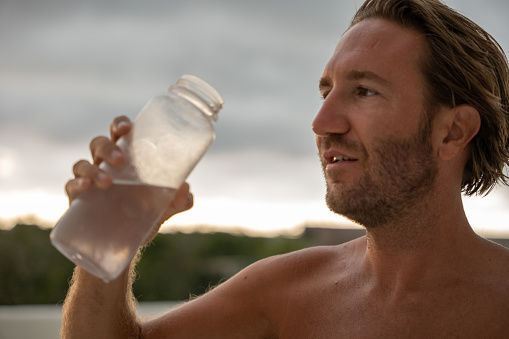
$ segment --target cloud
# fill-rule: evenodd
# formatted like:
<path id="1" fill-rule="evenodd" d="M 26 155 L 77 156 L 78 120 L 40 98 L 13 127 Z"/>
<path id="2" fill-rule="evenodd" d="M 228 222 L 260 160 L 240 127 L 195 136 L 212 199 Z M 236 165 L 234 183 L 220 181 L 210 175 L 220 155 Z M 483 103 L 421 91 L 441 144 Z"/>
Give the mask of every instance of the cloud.
<path id="1" fill-rule="evenodd" d="M 6 47 L 0 59 L 2 65 L 0 82 L 1 108 L 3 113 L 0 120 L 4 128 L 13 125 L 33 125 L 41 132 L 63 141 L 95 133 L 99 125 L 109 123 L 111 117 L 123 113 L 133 115 L 155 91 L 161 91 L 184 72 L 193 72 L 212 82 L 230 100 L 225 107 L 241 114 L 248 110 L 253 98 L 263 99 L 266 106 L 255 113 L 260 120 L 269 115 L 273 124 L 281 124 L 283 110 L 273 111 L 269 109 L 274 102 L 308 97 L 316 93 L 314 86 L 333 44 L 321 38 L 322 34 L 294 21 L 305 13 L 295 5 L 290 12 L 285 2 L 273 4 L 253 2 L 177 2 L 171 6 L 158 1 L 146 3 L 142 6 L 131 3 L 116 10 L 114 5 L 97 2 L 70 5 L 55 1 L 51 7 L 54 11 L 34 4 L 36 11 L 25 2 L 7 3 L 2 6 L 14 14 L 1 27 L 5 31 L 22 28 L 15 37 L 3 33 L 2 42 Z M 234 98 L 251 98 L 237 106 Z M 285 125 L 301 122 L 297 119 L 285 120 Z"/>
<path id="2" fill-rule="evenodd" d="M 57 0 L 2 0 L 0 4 L 0 124 L 0 191 L 19 192 L 37 189 L 63 195 L 63 184 L 71 175 L 71 164 L 81 158 L 88 158 L 88 142 L 94 136 L 107 133 L 112 118 L 123 114 L 134 117 L 148 99 L 160 92 L 184 73 L 196 74 L 213 84 L 225 98 L 225 106 L 216 125 L 217 138 L 209 153 L 190 178 L 198 195 L 210 198 L 220 195 L 239 200 L 255 197 L 259 199 L 294 199 L 323 201 L 323 181 L 315 154 L 314 137 L 309 125 L 320 106 L 317 83 L 325 65 L 360 1 L 308 0 L 177 0 L 167 1 L 101 0 L 79 1 Z M 461 8 L 467 15 L 477 18 L 508 49 L 505 14 L 509 9 L 509 3 L 499 0 L 486 1 L 481 12 L 477 0 L 451 0 L 451 5 Z"/>

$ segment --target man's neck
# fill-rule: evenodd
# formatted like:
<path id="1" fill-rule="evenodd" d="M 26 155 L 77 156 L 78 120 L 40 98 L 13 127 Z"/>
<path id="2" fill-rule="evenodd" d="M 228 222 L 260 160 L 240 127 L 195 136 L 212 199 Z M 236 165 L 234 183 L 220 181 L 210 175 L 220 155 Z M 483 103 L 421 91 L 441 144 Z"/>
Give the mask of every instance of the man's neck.
<path id="1" fill-rule="evenodd" d="M 364 272 L 373 278 L 374 282 L 403 291 L 416 288 L 420 285 L 425 284 L 431 280 L 436 280 L 448 270 L 455 268 L 465 262 L 465 258 L 472 254 L 472 250 L 480 245 L 479 238 L 472 230 L 466 217 L 460 200 L 453 203 L 432 206 L 428 203 L 424 202 L 404 219 L 396 220 L 389 224 L 374 228 L 367 227 L 367 239 L 365 260 L 363 264 Z"/>

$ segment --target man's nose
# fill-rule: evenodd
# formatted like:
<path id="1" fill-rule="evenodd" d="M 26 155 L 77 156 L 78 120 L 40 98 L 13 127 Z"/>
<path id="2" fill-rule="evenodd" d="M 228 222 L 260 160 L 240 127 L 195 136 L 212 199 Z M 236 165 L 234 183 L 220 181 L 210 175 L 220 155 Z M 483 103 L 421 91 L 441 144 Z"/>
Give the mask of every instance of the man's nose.
<path id="1" fill-rule="evenodd" d="M 321 108 L 315 118 L 312 124 L 312 131 L 318 136 L 325 136 L 331 134 L 344 134 L 348 132 L 350 128 L 345 107 L 342 107 L 341 102 L 336 98 L 329 95 L 325 100 Z"/>

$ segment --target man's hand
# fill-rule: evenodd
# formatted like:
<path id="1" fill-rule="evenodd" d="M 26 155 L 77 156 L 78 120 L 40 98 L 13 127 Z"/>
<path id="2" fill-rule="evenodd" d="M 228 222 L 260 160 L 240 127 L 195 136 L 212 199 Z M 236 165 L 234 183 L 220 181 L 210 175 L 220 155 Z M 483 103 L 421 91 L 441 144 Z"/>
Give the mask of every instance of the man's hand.
<path id="1" fill-rule="evenodd" d="M 94 138 L 90 144 L 90 150 L 93 160 L 93 164 L 86 160 L 80 160 L 73 165 L 73 173 L 75 177 L 66 184 L 66 191 L 70 201 L 74 200 L 78 194 L 89 189 L 91 185 L 95 185 L 100 188 L 105 189 L 110 187 L 113 181 L 112 176 L 98 167 L 103 162 L 112 167 L 117 167 L 123 164 L 126 157 L 122 150 L 116 145 L 116 141 L 122 136 L 127 134 L 131 130 L 132 125 L 128 117 L 122 116 L 114 119 L 110 127 L 110 131 L 111 137 L 99 136 Z"/>
<path id="2" fill-rule="evenodd" d="M 87 190 L 93 185 L 103 189 L 109 188 L 113 182 L 113 177 L 108 173 L 101 169 L 99 165 L 104 162 L 108 165 L 113 168 L 120 166 L 125 162 L 126 156 L 121 149 L 116 143 L 118 139 L 131 131 L 132 127 L 131 121 L 126 116 L 121 116 L 114 119 L 110 127 L 110 138 L 103 136 L 95 137 L 90 144 L 90 150 L 92 157 L 92 163 L 86 160 L 79 160 L 73 167 L 73 173 L 75 177 L 66 183 L 66 192 L 71 203 L 79 194 Z M 155 225 L 151 235 L 147 239 L 147 244 L 154 238 L 162 224 L 173 215 L 188 210 L 193 206 L 193 196 L 190 192 L 189 184 L 183 183 L 177 191 L 173 200 L 168 206 L 159 223 Z"/>

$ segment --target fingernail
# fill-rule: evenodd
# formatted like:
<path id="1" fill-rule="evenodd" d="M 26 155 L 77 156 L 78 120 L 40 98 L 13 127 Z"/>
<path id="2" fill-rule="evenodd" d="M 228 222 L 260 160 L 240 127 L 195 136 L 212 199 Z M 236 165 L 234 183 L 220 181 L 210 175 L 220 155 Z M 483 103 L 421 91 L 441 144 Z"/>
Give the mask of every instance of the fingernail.
<path id="1" fill-rule="evenodd" d="M 110 155 L 110 159 L 115 163 L 123 157 L 122 153 L 117 150 L 113 150 Z"/>
<path id="2" fill-rule="evenodd" d="M 125 128 L 129 126 L 129 123 L 127 121 L 123 121 L 123 120 L 117 123 L 117 129 L 120 129 Z"/>

